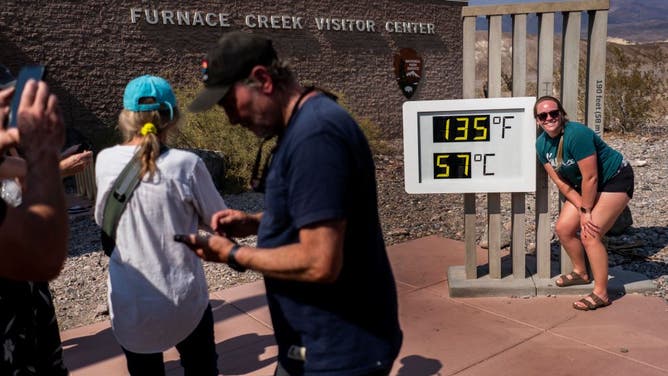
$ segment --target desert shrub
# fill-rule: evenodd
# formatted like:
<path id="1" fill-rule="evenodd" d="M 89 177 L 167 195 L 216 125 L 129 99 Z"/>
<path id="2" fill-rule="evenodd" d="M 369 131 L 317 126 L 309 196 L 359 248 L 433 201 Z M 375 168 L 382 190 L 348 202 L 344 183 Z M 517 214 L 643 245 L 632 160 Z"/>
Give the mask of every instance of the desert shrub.
<path id="1" fill-rule="evenodd" d="M 174 147 L 211 150 L 219 151 L 224 155 L 225 167 L 225 183 L 222 190 L 226 193 L 237 193 L 249 189 L 248 184 L 258 148 L 261 141 L 253 133 L 238 125 L 231 125 L 223 109 L 215 105 L 215 108 L 205 112 L 196 114 L 185 113 L 180 127 L 170 135 L 169 144 Z M 382 139 L 382 132 L 377 124 L 366 118 L 357 119 L 359 124 L 366 136 L 374 153 L 379 153 L 387 150 L 386 144 Z M 197 82 L 187 86 L 174 88 L 178 103 L 188 104 L 195 96 L 201 84 Z M 262 166 L 275 142 L 273 139 L 264 145 Z M 339 103 L 350 112 L 343 94 L 335 93 L 339 98 Z"/>
<path id="2" fill-rule="evenodd" d="M 390 151 L 390 147 L 381 127 L 370 119 L 365 117 L 361 117 L 355 114 L 351 109 L 346 99 L 345 94 L 332 91 L 338 98 L 338 103 L 356 120 L 366 137 L 369 143 L 371 149 L 374 154 L 385 154 Z"/>
<path id="3" fill-rule="evenodd" d="M 656 123 L 662 114 L 656 109 L 654 104 L 661 103 L 667 84 L 661 73 L 665 68 L 665 58 L 657 48 L 654 54 L 642 56 L 625 53 L 618 47 L 609 45 L 607 51 L 611 54 L 606 71 L 605 116 L 608 130 L 627 132 L 639 130 L 646 125 Z M 653 65 L 653 69 L 643 68 L 643 63 Z"/>
<path id="4" fill-rule="evenodd" d="M 180 127 L 170 135 L 169 144 L 174 147 L 182 148 L 212 150 L 219 151 L 224 155 L 225 171 L 225 182 L 222 190 L 228 193 L 236 193 L 247 189 L 259 142 L 256 136 L 239 125 L 231 125 L 224 111 L 219 106 L 215 106 L 211 110 L 195 114 L 185 112 Z M 178 103 L 189 104 L 195 96 L 200 87 L 200 82 L 184 87 L 174 87 Z M 265 154 L 268 154 L 269 147 L 265 146 Z"/>

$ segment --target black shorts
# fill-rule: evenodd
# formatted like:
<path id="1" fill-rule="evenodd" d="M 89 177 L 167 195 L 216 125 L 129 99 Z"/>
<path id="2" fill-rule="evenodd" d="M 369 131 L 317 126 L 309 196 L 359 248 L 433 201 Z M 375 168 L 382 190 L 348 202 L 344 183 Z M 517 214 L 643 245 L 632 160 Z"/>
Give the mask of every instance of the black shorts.
<path id="1" fill-rule="evenodd" d="M 600 192 L 625 192 L 629 198 L 633 198 L 634 186 L 634 175 L 633 170 L 630 164 L 624 159 L 619 169 L 614 176 L 601 187 L 599 189 Z"/>

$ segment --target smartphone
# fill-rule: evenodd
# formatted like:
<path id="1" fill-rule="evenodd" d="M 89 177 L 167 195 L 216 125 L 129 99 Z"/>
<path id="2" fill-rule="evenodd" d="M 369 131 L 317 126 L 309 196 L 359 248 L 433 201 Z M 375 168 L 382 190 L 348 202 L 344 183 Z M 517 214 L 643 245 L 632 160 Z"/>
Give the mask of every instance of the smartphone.
<path id="1" fill-rule="evenodd" d="M 172 237 L 174 241 L 187 244 L 189 242 L 189 238 L 188 235 L 180 234 L 176 234 Z"/>
<path id="2" fill-rule="evenodd" d="M 15 83 L 16 79 L 15 78 L 7 67 L 1 64 L 0 65 L 0 90 L 10 87 L 12 87 Z"/>
<path id="3" fill-rule="evenodd" d="M 30 65 L 28 66 L 24 66 L 21 70 L 16 81 L 15 91 L 12 97 L 8 125 L 7 123 L 7 128 L 12 128 L 17 126 L 17 120 L 18 111 L 23 89 L 28 80 L 32 79 L 36 81 L 41 81 L 44 75 L 45 67 L 41 65 Z"/>
<path id="4" fill-rule="evenodd" d="M 75 144 L 62 151 L 60 157 L 62 159 L 66 158 L 79 152 L 85 151 L 81 149 L 81 144 Z"/>

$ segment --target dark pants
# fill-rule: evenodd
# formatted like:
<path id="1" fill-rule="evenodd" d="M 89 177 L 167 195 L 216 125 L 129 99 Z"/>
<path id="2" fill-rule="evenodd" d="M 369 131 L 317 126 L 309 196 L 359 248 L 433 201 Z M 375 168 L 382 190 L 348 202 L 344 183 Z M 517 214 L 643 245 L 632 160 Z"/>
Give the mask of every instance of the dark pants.
<path id="1" fill-rule="evenodd" d="M 285 370 L 280 364 L 281 363 L 277 363 L 277 367 L 275 371 L 274 376 L 298 376 L 296 375 L 292 375 Z M 386 370 L 373 371 L 367 374 L 363 375 L 364 376 L 388 376 L 390 373 L 391 369 L 384 369 Z"/>
<path id="2" fill-rule="evenodd" d="M 181 360 L 181 364 L 185 371 L 184 376 L 195 376 L 218 375 L 217 362 L 218 357 L 215 348 L 213 325 L 213 316 L 210 304 L 205 311 L 202 319 L 198 325 L 188 337 L 175 346 L 179 353 Z M 156 353 L 144 354 L 134 353 L 123 348 L 126 357 L 128 370 L 131 375 L 154 375 L 158 376 L 165 375 L 163 357 L 163 353 Z"/>

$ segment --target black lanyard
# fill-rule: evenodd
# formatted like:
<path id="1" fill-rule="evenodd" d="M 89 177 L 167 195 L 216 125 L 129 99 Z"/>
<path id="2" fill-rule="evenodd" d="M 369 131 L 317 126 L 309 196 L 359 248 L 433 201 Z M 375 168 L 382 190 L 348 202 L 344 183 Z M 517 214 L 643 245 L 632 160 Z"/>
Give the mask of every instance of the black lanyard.
<path id="1" fill-rule="evenodd" d="M 268 157 L 266 159 L 261 174 L 259 168 L 262 157 L 262 149 L 265 143 L 274 136 L 267 137 L 263 139 L 259 147 L 254 164 L 251 177 L 250 184 L 251 188 L 256 192 L 264 193 L 268 169 L 274 154 L 278 147 L 282 138 L 284 132 L 284 128 L 282 128 L 278 134 L 276 144 L 272 149 Z M 293 119 L 296 115 L 304 98 L 310 93 L 315 90 L 315 86 L 309 86 L 302 91 L 293 108 L 286 124 L 286 127 L 289 126 Z"/>
<path id="2" fill-rule="evenodd" d="M 289 126 L 294 117 L 298 111 L 300 107 L 301 103 L 308 94 L 315 90 L 315 86 L 309 86 L 305 88 L 305 89 L 300 95 L 298 98 L 296 103 L 292 110 L 292 111 L 287 123 L 286 122 L 286 127 Z M 282 135 L 283 131 L 279 134 L 279 140 Z"/>

